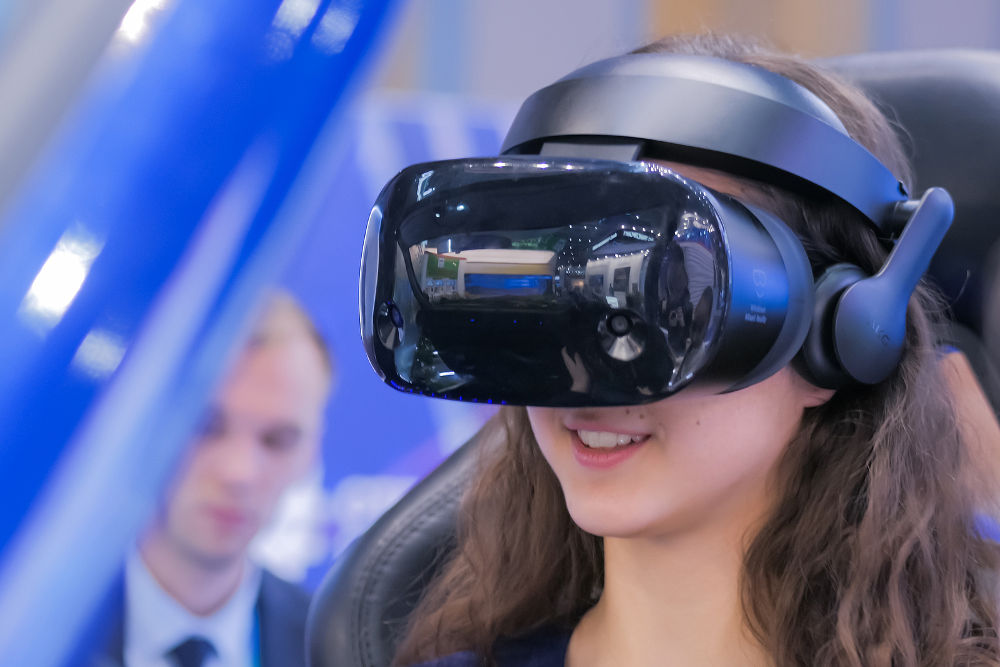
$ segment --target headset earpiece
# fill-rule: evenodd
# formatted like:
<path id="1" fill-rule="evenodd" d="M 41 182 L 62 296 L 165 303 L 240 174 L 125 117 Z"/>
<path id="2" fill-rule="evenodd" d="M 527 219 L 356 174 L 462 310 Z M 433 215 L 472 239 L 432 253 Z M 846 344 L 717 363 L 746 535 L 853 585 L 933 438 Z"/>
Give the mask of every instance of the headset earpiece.
<path id="1" fill-rule="evenodd" d="M 808 380 L 823 388 L 838 388 L 852 381 L 870 384 L 881 382 L 896 368 L 902 355 L 906 326 L 906 315 L 909 299 L 950 225 L 954 211 L 950 195 L 942 188 L 930 188 L 918 202 L 911 201 L 898 204 L 890 216 L 903 221 L 902 233 L 880 271 L 870 278 L 858 267 L 847 264 L 833 265 L 817 280 L 813 323 L 798 358 L 798 366 Z"/>

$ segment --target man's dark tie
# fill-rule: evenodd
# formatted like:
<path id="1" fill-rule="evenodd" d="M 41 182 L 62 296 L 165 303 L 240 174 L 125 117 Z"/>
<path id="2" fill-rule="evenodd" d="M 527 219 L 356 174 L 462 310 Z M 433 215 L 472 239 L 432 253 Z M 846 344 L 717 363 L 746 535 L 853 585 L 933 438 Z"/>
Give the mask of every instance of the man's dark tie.
<path id="1" fill-rule="evenodd" d="M 212 644 L 206 639 L 202 637 L 190 637 L 176 646 L 167 653 L 167 656 L 172 659 L 176 667 L 202 667 L 205 659 L 210 655 L 214 655 L 216 652 Z"/>

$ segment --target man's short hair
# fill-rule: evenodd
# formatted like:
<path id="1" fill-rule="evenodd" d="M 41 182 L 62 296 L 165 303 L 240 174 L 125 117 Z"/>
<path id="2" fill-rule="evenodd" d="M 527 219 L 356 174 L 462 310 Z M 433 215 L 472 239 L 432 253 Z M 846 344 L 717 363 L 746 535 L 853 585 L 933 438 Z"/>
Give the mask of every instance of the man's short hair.
<path id="1" fill-rule="evenodd" d="M 295 297 L 287 291 L 280 289 L 271 289 L 264 298 L 261 309 L 248 340 L 248 346 L 263 346 L 303 339 L 311 343 L 318 354 L 328 384 L 332 384 L 336 369 L 332 354 L 311 318 Z"/>

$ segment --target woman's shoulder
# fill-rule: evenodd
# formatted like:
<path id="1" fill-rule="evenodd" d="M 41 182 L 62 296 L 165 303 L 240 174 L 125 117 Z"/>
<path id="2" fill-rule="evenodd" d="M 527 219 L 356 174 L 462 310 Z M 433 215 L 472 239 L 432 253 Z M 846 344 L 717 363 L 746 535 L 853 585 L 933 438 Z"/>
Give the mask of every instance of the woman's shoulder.
<path id="1" fill-rule="evenodd" d="M 520 637 L 499 640 L 495 646 L 494 653 L 498 667 L 562 667 L 565 663 L 566 654 L 571 632 L 567 630 L 552 628 L 545 628 Z M 483 664 L 482 657 L 471 651 L 462 651 L 412 666 L 416 667 L 478 667 Z"/>

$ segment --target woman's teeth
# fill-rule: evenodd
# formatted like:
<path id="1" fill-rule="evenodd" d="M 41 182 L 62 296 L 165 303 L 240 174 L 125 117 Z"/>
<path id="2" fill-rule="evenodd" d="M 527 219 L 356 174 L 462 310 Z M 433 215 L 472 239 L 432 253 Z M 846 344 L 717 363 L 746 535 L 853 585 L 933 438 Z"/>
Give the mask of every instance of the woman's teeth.
<path id="1" fill-rule="evenodd" d="M 609 448 L 625 446 L 641 442 L 647 439 L 648 435 L 632 435 L 609 432 L 578 430 L 577 433 L 582 443 L 586 446 L 592 448 Z"/>

